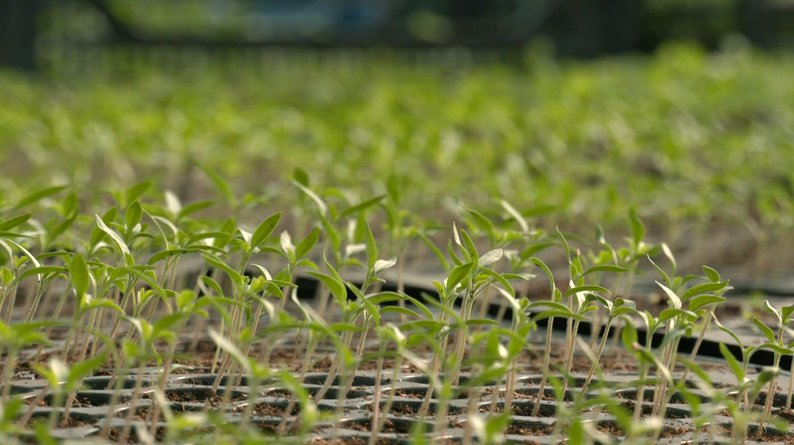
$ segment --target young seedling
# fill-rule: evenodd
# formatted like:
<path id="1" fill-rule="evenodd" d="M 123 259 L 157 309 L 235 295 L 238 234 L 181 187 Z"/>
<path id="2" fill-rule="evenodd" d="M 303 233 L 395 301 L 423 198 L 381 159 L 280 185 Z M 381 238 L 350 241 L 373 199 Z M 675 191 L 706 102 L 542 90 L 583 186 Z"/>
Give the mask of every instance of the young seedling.
<path id="1" fill-rule="evenodd" d="M 2 351 L 5 355 L 1 376 L 2 398 L 2 403 L 10 403 L 11 391 L 11 381 L 13 377 L 19 356 L 19 352 L 23 349 L 27 347 L 39 344 L 50 344 L 49 339 L 42 335 L 42 330 L 47 327 L 55 325 L 55 321 L 36 321 L 32 322 L 22 322 L 14 323 L 10 325 L 0 322 L 0 344 L 3 345 Z"/>
<path id="2" fill-rule="evenodd" d="M 550 288 L 550 300 L 531 303 L 527 309 L 528 313 L 539 306 L 548 308 L 534 318 L 533 323 L 544 317 L 547 321 L 543 360 L 543 375 L 541 379 L 535 406 L 532 415 L 536 417 L 539 413 L 541 400 L 544 392 L 549 370 L 551 357 L 552 337 L 554 319 L 556 315 L 564 316 L 568 316 L 572 315 L 569 309 L 561 303 L 562 297 L 562 293 L 556 286 L 555 279 L 551 270 L 541 259 L 532 257 L 531 261 L 544 272 L 549 282 Z"/>
<path id="3" fill-rule="evenodd" d="M 607 311 L 607 320 L 594 357 L 593 364 L 582 386 L 582 392 L 585 394 L 589 386 L 595 373 L 599 368 L 602 355 L 604 351 L 610 330 L 615 320 L 622 318 L 626 318 L 631 315 L 636 314 L 636 304 L 632 301 L 617 297 L 614 302 L 615 303 L 591 293 L 591 298 L 596 298 Z"/>
<path id="4" fill-rule="evenodd" d="M 768 341 L 760 347 L 773 351 L 773 369 L 779 369 L 780 359 L 783 355 L 790 355 L 794 354 L 794 348 L 784 342 L 783 336 L 787 326 L 791 321 L 792 314 L 794 314 L 794 305 L 784 307 L 779 310 L 773 307 L 768 300 L 765 303 L 765 308 L 770 314 L 774 315 L 777 322 L 777 335 L 758 318 L 751 319 L 755 325 Z M 766 394 L 766 398 L 763 412 L 756 435 L 757 437 L 761 436 L 765 425 L 770 419 L 775 394 L 777 386 L 776 379 L 771 379 Z"/>
<path id="5" fill-rule="evenodd" d="M 60 411 L 61 417 L 60 427 L 67 426 L 70 411 L 76 391 L 81 387 L 83 379 L 92 374 L 94 370 L 104 363 L 105 357 L 101 355 L 79 363 L 70 367 L 57 358 L 50 358 L 47 367 L 36 365 L 36 371 L 46 379 L 53 394 L 53 399 L 47 425 L 48 430 L 52 430 L 55 426 L 59 412 L 59 408 L 65 404 L 62 411 Z"/>

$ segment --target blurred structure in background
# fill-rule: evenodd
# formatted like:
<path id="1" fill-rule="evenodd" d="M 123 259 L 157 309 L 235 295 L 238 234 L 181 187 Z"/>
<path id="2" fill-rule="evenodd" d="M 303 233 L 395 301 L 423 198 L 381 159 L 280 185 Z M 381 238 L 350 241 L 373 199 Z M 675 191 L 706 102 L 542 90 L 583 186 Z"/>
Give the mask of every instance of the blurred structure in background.
<path id="1" fill-rule="evenodd" d="M 37 20 L 39 11 L 37 0 L 19 1 L 0 0 L 0 66 L 8 66 L 25 70 L 33 70 L 36 65 L 36 42 L 38 34 Z"/>
<path id="2" fill-rule="evenodd" d="M 695 2 L 681 0 L 264 0 L 0 0 L 0 64 L 30 71 L 41 64 L 42 54 L 65 51 L 65 45 L 83 49 L 100 46 L 193 48 L 203 50 L 258 48 L 266 47 L 339 48 L 397 47 L 402 48 L 455 47 L 515 50 L 540 37 L 552 42 L 558 55 L 586 57 L 635 51 L 650 51 L 669 39 L 695 41 L 708 48 L 714 48 L 728 35 L 741 34 L 756 45 L 766 48 L 791 45 L 794 41 L 794 0 L 704 0 Z"/>

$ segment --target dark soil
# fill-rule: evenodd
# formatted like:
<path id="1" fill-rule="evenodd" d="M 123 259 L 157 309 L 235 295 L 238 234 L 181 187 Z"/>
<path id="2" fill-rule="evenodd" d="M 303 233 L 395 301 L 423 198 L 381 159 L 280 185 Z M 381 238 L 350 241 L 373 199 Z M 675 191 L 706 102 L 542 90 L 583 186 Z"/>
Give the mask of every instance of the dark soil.
<path id="1" fill-rule="evenodd" d="M 134 420 L 145 421 L 149 421 L 150 411 L 150 407 L 141 407 L 143 408 L 136 409 L 135 413 L 132 418 Z M 163 410 L 160 410 L 159 417 L 158 415 L 158 420 L 162 421 L 166 420 L 163 413 Z M 121 411 L 120 416 L 126 416 L 126 413 L 122 412 Z"/>
<path id="2" fill-rule="evenodd" d="M 665 438 L 672 438 L 679 437 L 684 434 L 689 433 L 694 431 L 694 429 L 687 427 L 682 426 L 678 427 L 667 427 L 662 430 L 660 437 Z"/>
<path id="3" fill-rule="evenodd" d="M 426 395 L 426 390 L 424 389 L 421 391 L 407 391 L 399 389 L 395 391 L 395 396 L 398 397 L 416 399 L 424 399 L 425 393 Z"/>
<path id="4" fill-rule="evenodd" d="M 92 425 L 93 423 L 77 417 L 71 415 L 66 418 L 66 422 L 63 424 L 63 419 L 59 416 L 55 424 L 56 428 L 73 428 Z M 47 416 L 37 416 L 29 419 L 27 426 L 31 427 L 38 423 L 45 423 L 49 420 Z"/>
<path id="5" fill-rule="evenodd" d="M 380 431 L 381 433 L 385 433 L 408 434 L 412 432 L 416 424 L 412 421 L 399 419 L 397 420 L 386 418 L 383 427 Z M 345 428 L 365 432 L 372 431 L 373 426 L 372 422 L 373 418 L 345 422 L 342 426 Z"/>
<path id="6" fill-rule="evenodd" d="M 264 402 L 260 402 L 254 406 L 252 414 L 256 416 L 262 416 L 279 417 L 283 416 L 286 406 L 278 406 Z M 296 403 L 291 410 L 290 415 L 297 415 L 301 412 L 299 405 Z M 244 412 L 246 408 L 245 406 L 239 406 L 234 409 L 235 412 L 240 413 Z"/>
<path id="7" fill-rule="evenodd" d="M 210 406 L 215 407 L 219 406 L 223 402 L 224 396 L 223 390 L 219 390 L 217 394 L 212 394 L 210 390 L 202 391 L 189 391 L 166 391 L 166 397 L 170 402 L 187 403 L 198 403 L 207 402 Z M 229 400 L 232 402 L 244 400 L 248 397 L 243 394 L 232 394 Z M 152 398 L 151 394 L 148 393 L 141 396 L 143 398 Z"/>
<path id="8" fill-rule="evenodd" d="M 528 426 L 524 424 L 512 424 L 507 427 L 505 433 L 509 434 L 519 435 L 530 436 L 528 435 L 537 436 L 551 435 L 554 431 L 554 425 L 536 425 Z"/>
<path id="9" fill-rule="evenodd" d="M 357 437 L 347 437 L 345 438 L 339 438 L 331 440 L 327 440 L 322 438 L 316 438 L 309 444 L 314 445 L 367 445 L 367 440 Z"/>

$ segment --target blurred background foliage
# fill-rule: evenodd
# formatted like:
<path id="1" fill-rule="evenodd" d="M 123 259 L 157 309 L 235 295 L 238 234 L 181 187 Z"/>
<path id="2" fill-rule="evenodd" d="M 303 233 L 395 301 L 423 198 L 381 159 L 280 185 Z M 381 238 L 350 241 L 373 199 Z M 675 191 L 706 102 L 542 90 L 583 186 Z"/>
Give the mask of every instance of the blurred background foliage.
<path id="1" fill-rule="evenodd" d="M 0 52 L 0 63 L 30 68 L 39 63 L 35 51 L 66 44 L 104 44 L 150 46 L 177 45 L 207 48 L 219 47 L 306 46 L 329 48 L 348 47 L 414 47 L 457 46 L 504 49 L 521 47 L 538 38 L 550 40 L 559 55 L 583 57 L 638 51 L 651 51 L 667 40 L 692 40 L 707 48 L 715 49 L 726 36 L 741 34 L 755 44 L 766 48 L 790 46 L 794 41 L 794 3 L 790 0 L 707 0 L 695 2 L 676 0 L 428 0 L 416 1 L 394 0 L 175 0 L 166 2 L 154 0 L 1 0 L 0 5 L 0 40 L 8 43 Z"/>
<path id="2" fill-rule="evenodd" d="M 695 270 L 705 262 L 735 276 L 785 276 L 793 265 L 794 187 L 794 58 L 790 53 L 794 2 L 779 0 L 657 0 L 419 1 L 95 0 L 29 1 L 0 0 L 0 32 L 6 32 L 1 60 L 24 71 L 0 71 L 0 203 L 11 203 L 39 188 L 63 184 L 79 195 L 84 212 L 103 211 L 115 192 L 149 179 L 153 195 L 172 190 L 186 203 L 207 199 L 219 200 L 214 214 L 238 217 L 293 208 L 299 194 L 289 182 L 297 168 L 307 172 L 312 187 L 326 199 L 351 204 L 385 192 L 387 179 L 404 189 L 401 207 L 441 227 L 472 207 L 498 219 L 501 199 L 507 199 L 539 227 L 552 231 L 557 225 L 587 234 L 599 223 L 611 234 L 625 233 L 628 208 L 636 207 L 657 241 L 668 241 Z M 212 174 L 225 179 L 231 188 L 219 187 Z"/>

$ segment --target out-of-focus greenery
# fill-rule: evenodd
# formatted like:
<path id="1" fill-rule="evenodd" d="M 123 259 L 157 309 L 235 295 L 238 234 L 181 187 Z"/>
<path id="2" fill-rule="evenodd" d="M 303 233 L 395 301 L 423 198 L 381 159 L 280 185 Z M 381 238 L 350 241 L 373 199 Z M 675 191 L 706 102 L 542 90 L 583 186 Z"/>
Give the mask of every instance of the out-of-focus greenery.
<path id="1" fill-rule="evenodd" d="M 70 184 L 88 204 L 112 191 L 150 178 L 188 201 L 216 196 L 217 192 L 202 167 L 227 178 L 240 202 L 264 203 L 273 211 L 288 207 L 297 193 L 286 181 L 297 167 L 307 172 L 313 186 L 328 198 L 355 202 L 384 192 L 387 177 L 403 184 L 404 207 L 431 217 L 454 199 L 479 209 L 500 211 L 498 199 L 503 198 L 528 215 L 538 215 L 541 227 L 568 224 L 583 227 L 621 222 L 632 204 L 657 229 L 695 221 L 701 228 L 716 223 L 784 228 L 791 226 L 794 188 L 794 89 L 794 57 L 758 54 L 742 48 L 710 55 L 694 47 L 677 45 L 663 48 L 653 57 L 619 58 L 585 62 L 559 62 L 531 50 L 519 66 L 488 64 L 458 66 L 400 63 L 387 55 L 322 67 L 306 62 L 250 71 L 215 69 L 210 66 L 179 74 L 148 67 L 128 76 L 95 74 L 87 79 L 22 78 L 5 72 L 0 81 L 0 185 L 6 202 L 45 185 Z"/>
<path id="2" fill-rule="evenodd" d="M 386 22 L 406 20 L 410 29 L 425 21 L 436 20 L 448 26 L 455 20 L 455 1 L 426 0 L 410 2 L 398 2 L 387 0 L 354 1 L 244 0 L 106 0 L 106 6 L 120 21 L 143 35 L 154 38 L 165 36 L 195 37 L 206 39 L 260 40 L 269 38 L 284 39 L 308 37 L 321 40 L 335 34 L 357 34 L 371 32 Z M 615 20 L 638 21 L 632 25 L 642 29 L 641 34 L 656 43 L 670 39 L 692 39 L 713 44 L 728 33 L 736 32 L 741 13 L 738 0 L 703 0 L 696 2 L 681 0 L 636 0 L 634 11 L 624 11 L 624 15 Z M 65 39 L 102 39 L 108 31 L 106 20 L 96 8 L 80 0 L 61 0 L 52 4 L 40 22 L 47 33 Z M 552 15 L 566 6 L 553 0 L 525 2 L 512 0 L 491 0 L 476 13 L 478 17 L 488 19 L 499 17 L 505 20 L 504 27 L 522 26 L 504 17 L 523 17 L 524 26 L 532 28 L 540 21 L 553 28 L 561 25 L 553 23 Z M 371 37 L 376 40 L 383 36 L 377 33 Z"/>

